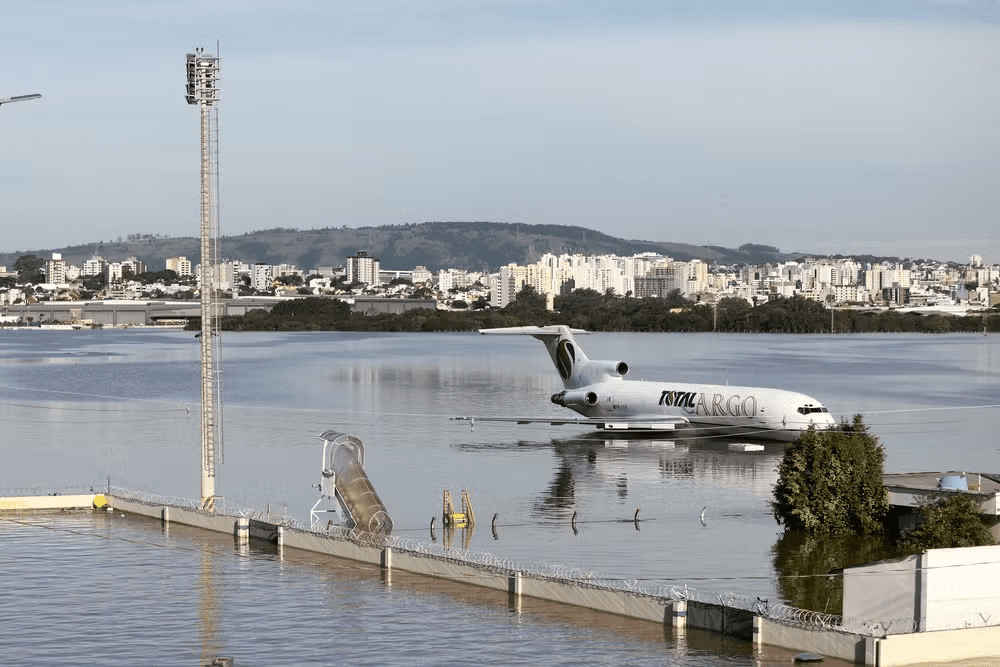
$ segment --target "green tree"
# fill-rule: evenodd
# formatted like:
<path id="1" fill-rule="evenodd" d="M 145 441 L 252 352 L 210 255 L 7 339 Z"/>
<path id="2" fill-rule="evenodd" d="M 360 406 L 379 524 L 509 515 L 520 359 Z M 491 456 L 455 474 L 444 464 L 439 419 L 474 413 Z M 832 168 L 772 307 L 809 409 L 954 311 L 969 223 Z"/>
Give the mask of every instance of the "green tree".
<path id="1" fill-rule="evenodd" d="M 135 279 L 144 284 L 161 283 L 165 285 L 177 283 L 178 279 L 178 274 L 173 269 L 166 269 L 158 272 L 146 272 L 136 275 Z"/>
<path id="2" fill-rule="evenodd" d="M 724 331 L 742 332 L 750 329 L 752 317 L 752 307 L 745 299 L 734 297 L 725 297 L 719 301 L 717 308 L 717 330 Z"/>
<path id="3" fill-rule="evenodd" d="M 965 493 L 957 492 L 936 499 L 921 508 L 922 522 L 904 537 L 903 546 L 909 553 L 918 553 L 928 549 L 939 548 L 949 548 L 992 545 L 996 543 L 984 521 L 981 509 L 973 497 Z"/>
<path id="4" fill-rule="evenodd" d="M 788 446 L 779 467 L 772 508 L 775 519 L 787 529 L 814 534 L 852 532 L 858 534 L 873 534 L 883 531 L 882 520 L 889 509 L 887 493 L 882 481 L 885 452 L 877 438 L 869 433 L 860 415 L 856 415 L 852 423 L 828 430 L 819 431 L 812 429 L 803 433 L 797 441 Z"/>
<path id="5" fill-rule="evenodd" d="M 41 268 L 46 264 L 43 259 L 33 254 L 28 254 L 20 256 L 15 262 L 14 268 L 18 275 L 18 282 L 22 284 L 27 283 L 39 283 L 44 281 L 44 274 Z"/>
<path id="6" fill-rule="evenodd" d="M 530 285 L 526 285 L 522 290 L 517 293 L 515 300 L 509 303 L 503 310 L 506 313 L 524 318 L 530 319 L 534 318 L 540 321 L 547 317 L 548 313 L 546 306 L 546 299 L 544 295 L 540 294 Z"/>
<path id="7" fill-rule="evenodd" d="M 287 286 L 293 286 L 295 287 L 302 286 L 304 281 L 301 275 L 295 274 L 288 274 L 276 278 L 274 281 Z"/>

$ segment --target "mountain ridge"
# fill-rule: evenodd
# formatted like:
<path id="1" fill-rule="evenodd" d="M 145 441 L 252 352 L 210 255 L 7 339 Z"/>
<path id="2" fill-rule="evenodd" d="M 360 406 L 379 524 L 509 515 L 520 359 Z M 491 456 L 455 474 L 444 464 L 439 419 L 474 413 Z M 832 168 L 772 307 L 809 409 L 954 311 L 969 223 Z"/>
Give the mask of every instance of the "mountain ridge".
<path id="1" fill-rule="evenodd" d="M 659 253 L 683 261 L 698 259 L 711 263 L 731 264 L 785 261 L 809 256 L 803 253 L 784 253 L 773 246 L 746 244 L 736 249 L 678 243 L 623 239 L 579 226 L 494 222 L 422 222 L 372 227 L 312 229 L 276 228 L 220 237 L 219 257 L 248 263 L 291 264 L 303 270 L 324 266 L 342 266 L 347 258 L 363 251 L 380 260 L 382 268 L 388 270 L 409 270 L 420 264 L 435 272 L 446 267 L 490 272 L 507 263 L 527 264 L 536 262 L 544 253 L 629 256 L 645 252 Z M 20 255 L 34 254 L 47 260 L 53 252 L 60 253 L 67 263 L 79 265 L 96 255 L 110 261 L 121 261 L 132 255 L 145 262 L 149 271 L 162 270 L 168 257 L 183 256 L 197 264 L 200 257 L 198 237 L 174 237 L 135 234 L 123 239 L 49 249 L 0 253 L 0 262 L 10 269 Z"/>

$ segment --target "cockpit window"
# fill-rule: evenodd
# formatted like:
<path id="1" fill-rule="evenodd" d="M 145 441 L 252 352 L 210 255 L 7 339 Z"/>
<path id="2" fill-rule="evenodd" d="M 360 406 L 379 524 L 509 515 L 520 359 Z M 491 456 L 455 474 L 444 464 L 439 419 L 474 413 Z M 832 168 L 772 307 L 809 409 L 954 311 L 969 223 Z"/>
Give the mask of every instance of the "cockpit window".
<path id="1" fill-rule="evenodd" d="M 812 413 L 828 413 L 828 409 L 824 407 L 820 407 L 802 406 L 797 409 L 797 412 L 804 415 Z"/>

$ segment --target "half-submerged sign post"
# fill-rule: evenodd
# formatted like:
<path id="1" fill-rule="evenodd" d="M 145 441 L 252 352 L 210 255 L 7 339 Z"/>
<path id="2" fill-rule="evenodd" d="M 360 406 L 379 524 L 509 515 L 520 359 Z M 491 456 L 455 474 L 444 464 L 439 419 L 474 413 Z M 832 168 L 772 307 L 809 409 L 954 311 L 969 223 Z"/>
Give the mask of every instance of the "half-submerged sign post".
<path id="1" fill-rule="evenodd" d="M 199 277 L 201 325 L 200 335 L 201 391 L 201 442 L 202 448 L 201 509 L 214 512 L 216 497 L 215 481 L 218 466 L 221 462 L 221 413 L 215 379 L 217 368 L 216 342 L 218 331 L 218 321 L 215 270 L 218 260 L 216 254 L 218 230 L 218 129 L 216 104 L 219 100 L 219 78 L 220 60 L 218 56 L 206 53 L 200 48 L 186 56 L 187 83 L 186 96 L 187 103 L 199 106 L 201 117 L 201 156 L 200 177 L 201 189 L 200 264 Z"/>

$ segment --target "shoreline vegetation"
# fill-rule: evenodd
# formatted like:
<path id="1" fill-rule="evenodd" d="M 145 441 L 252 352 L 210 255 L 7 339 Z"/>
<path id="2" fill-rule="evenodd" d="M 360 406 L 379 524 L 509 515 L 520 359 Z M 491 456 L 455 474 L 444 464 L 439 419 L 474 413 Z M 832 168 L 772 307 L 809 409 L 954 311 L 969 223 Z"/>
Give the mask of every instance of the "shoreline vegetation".
<path id="1" fill-rule="evenodd" d="M 555 298 L 553 312 L 546 309 L 545 298 L 530 288 L 524 288 L 509 305 L 501 309 L 491 309 L 480 301 L 463 310 L 440 310 L 416 309 L 397 314 L 369 315 L 353 312 L 349 304 L 334 298 L 306 297 L 277 303 L 271 310 L 253 310 L 242 316 L 226 316 L 221 319 L 220 328 L 226 331 L 347 331 L 424 332 L 474 331 L 483 328 L 531 325 L 563 324 L 590 331 L 761 333 L 975 333 L 1000 332 L 1000 309 L 983 314 L 961 316 L 940 314 L 901 313 L 893 310 L 832 309 L 821 303 L 799 296 L 777 298 L 755 306 L 740 298 L 725 298 L 716 305 L 691 302 L 677 294 L 662 298 L 633 298 L 582 290 Z M 199 318 L 193 318 L 186 329 L 200 329 Z"/>

